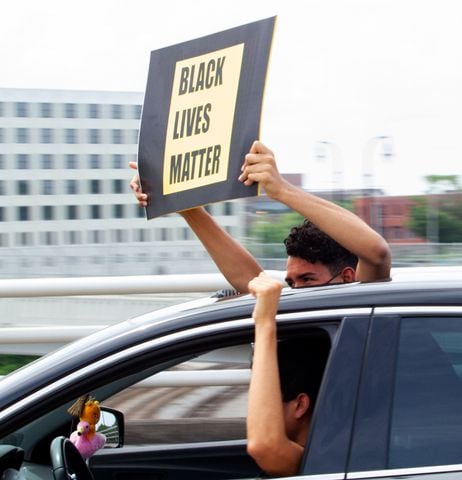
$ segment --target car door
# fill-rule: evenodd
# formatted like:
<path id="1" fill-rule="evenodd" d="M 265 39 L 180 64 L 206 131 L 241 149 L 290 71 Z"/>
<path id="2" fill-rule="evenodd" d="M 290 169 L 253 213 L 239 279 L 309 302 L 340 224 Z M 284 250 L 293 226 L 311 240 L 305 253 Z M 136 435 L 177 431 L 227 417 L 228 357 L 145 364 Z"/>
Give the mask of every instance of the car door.
<path id="1" fill-rule="evenodd" d="M 457 480 L 462 479 L 462 307 L 397 307 L 377 308 L 373 316 L 359 392 L 347 478 L 356 479 L 386 478 L 390 479 L 411 477 L 428 480 L 451 479 Z"/>
<path id="2" fill-rule="evenodd" d="M 177 385 L 176 390 L 152 391 L 150 403 L 160 405 L 152 410 L 151 417 L 133 423 L 134 415 L 126 409 L 127 431 L 136 427 L 138 433 L 128 435 L 133 439 L 124 448 L 100 451 L 91 458 L 90 464 L 96 478 L 103 480 L 107 478 L 128 479 L 215 479 L 254 478 L 261 475 L 261 471 L 246 453 L 245 428 L 247 381 L 233 387 L 218 380 L 217 385 L 198 385 Z M 319 417 L 313 429 L 315 435 L 308 448 L 314 451 L 304 459 L 306 465 L 313 461 L 312 472 L 303 467 L 303 473 L 312 473 L 317 468 L 329 473 L 335 465 L 335 473 L 345 468 L 352 421 L 347 422 L 354 404 L 369 318 L 368 313 L 354 317 L 351 311 L 335 311 L 278 315 L 278 332 L 280 339 L 300 338 L 315 339 L 328 338 L 331 351 L 321 389 L 322 404 L 314 414 Z M 230 374 L 225 363 L 216 364 L 217 357 L 230 356 L 251 343 L 253 336 L 253 321 L 248 318 L 215 325 L 209 331 L 182 333 L 182 341 L 185 346 L 195 344 L 194 349 L 202 354 L 181 364 L 175 364 L 167 373 L 183 372 L 194 367 L 204 374 L 207 369 L 200 362 L 213 359 L 213 369 L 222 371 L 224 377 Z M 103 404 L 123 410 L 123 399 L 134 395 L 125 391 L 104 400 Z M 246 363 L 241 361 L 245 356 L 237 355 L 230 364 L 233 370 L 248 370 L 250 359 L 247 354 Z M 229 411 L 237 394 L 240 398 L 241 412 L 231 421 Z M 331 454 L 329 463 L 322 451 L 325 441 L 334 442 L 335 455 Z M 324 420 L 334 414 L 335 420 L 328 429 L 324 425 Z M 143 401 L 137 401 L 136 414 L 143 408 Z M 222 389 L 214 393 L 207 391 L 210 387 Z M 159 388 L 155 375 L 150 381 Z M 216 414 L 223 411 L 228 412 L 225 418 Z M 168 418 L 161 418 L 161 413 L 170 412 Z M 148 439 L 147 429 L 154 433 Z M 176 402 L 174 409 L 168 402 Z M 134 398 L 141 398 L 141 391 Z M 138 438 L 140 443 L 132 442 Z M 236 328 L 240 331 L 236 337 Z M 216 419 L 216 424 L 209 430 Z"/>

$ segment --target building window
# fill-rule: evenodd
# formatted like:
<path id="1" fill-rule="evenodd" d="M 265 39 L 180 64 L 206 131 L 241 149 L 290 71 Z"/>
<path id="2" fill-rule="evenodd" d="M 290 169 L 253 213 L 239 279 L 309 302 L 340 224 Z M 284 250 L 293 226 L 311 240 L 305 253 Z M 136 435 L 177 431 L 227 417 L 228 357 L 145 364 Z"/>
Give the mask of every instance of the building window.
<path id="1" fill-rule="evenodd" d="M 20 169 L 29 169 L 29 155 L 25 154 L 18 154 L 16 159 L 17 161 L 17 168 Z"/>
<path id="2" fill-rule="evenodd" d="M 4 207 L 0 207 L 0 222 L 6 221 L 5 220 L 5 209 Z"/>
<path id="3" fill-rule="evenodd" d="M 46 180 L 42 180 L 42 194 L 45 195 L 51 195 L 54 193 L 53 188 L 53 181 L 48 179 L 44 179 Z"/>
<path id="4" fill-rule="evenodd" d="M 139 130 L 137 129 L 132 131 L 132 143 L 134 144 L 138 144 L 139 138 Z"/>
<path id="5" fill-rule="evenodd" d="M 145 209 L 145 208 L 140 207 L 137 205 L 135 205 L 135 216 L 139 218 L 144 218 L 146 216 Z"/>
<path id="6" fill-rule="evenodd" d="M 95 118 L 93 119 L 99 118 L 99 105 L 97 104 L 89 104 L 88 107 L 88 114 L 89 118 Z"/>
<path id="7" fill-rule="evenodd" d="M 69 169 L 76 169 L 77 167 L 77 156 L 74 154 L 67 154 L 66 157 L 66 168 Z"/>
<path id="8" fill-rule="evenodd" d="M 41 103 L 40 106 L 40 113 L 41 117 L 47 118 L 51 118 L 53 115 L 52 103 Z"/>
<path id="9" fill-rule="evenodd" d="M 29 129 L 25 128 L 17 128 L 16 131 L 16 143 L 29 143 Z"/>
<path id="10" fill-rule="evenodd" d="M 0 169 L 4 169 L 5 167 L 4 155 L 2 154 L 0 154 Z M 1 140 L 0 142 L 1 144 Z"/>
<path id="11" fill-rule="evenodd" d="M 113 180 L 113 193 L 118 194 L 124 193 L 123 192 L 124 182 L 120 179 L 117 179 Z"/>
<path id="12" fill-rule="evenodd" d="M 68 118 L 76 118 L 76 104 L 72 103 L 66 103 L 65 106 L 65 117 Z"/>
<path id="13" fill-rule="evenodd" d="M 68 205 L 67 208 L 67 219 L 71 220 L 75 220 L 79 218 L 78 215 L 78 206 L 74 205 Z"/>
<path id="14" fill-rule="evenodd" d="M 68 243 L 71 244 L 80 244 L 81 242 L 81 232 L 79 231 L 69 231 L 67 236 L 68 238 Z"/>
<path id="15" fill-rule="evenodd" d="M 50 154 L 42 154 L 41 158 L 42 168 L 45 169 L 51 169 L 53 168 L 52 155 Z"/>
<path id="16" fill-rule="evenodd" d="M 4 103 L 2 102 L 0 102 L 0 117 L 3 117 L 4 115 Z"/>
<path id="17" fill-rule="evenodd" d="M 15 104 L 16 116 L 19 117 L 27 117 L 28 115 L 28 104 L 24 102 L 18 102 Z"/>
<path id="18" fill-rule="evenodd" d="M 30 216 L 30 208 L 27 206 L 19 206 L 17 210 L 17 220 L 22 221 L 28 221 Z"/>
<path id="19" fill-rule="evenodd" d="M 133 105 L 132 110 L 133 118 L 136 119 L 140 119 L 141 117 L 142 110 L 142 106 L 140 105 Z"/>
<path id="20" fill-rule="evenodd" d="M 27 195 L 30 193 L 29 188 L 29 182 L 25 180 L 23 180 L 17 182 L 17 194 L 20 195 Z"/>
<path id="21" fill-rule="evenodd" d="M 124 205 L 118 204 L 117 204 L 113 206 L 113 214 L 114 218 L 124 218 Z"/>
<path id="22" fill-rule="evenodd" d="M 229 202 L 225 202 L 224 205 L 224 214 L 225 216 L 229 216 L 233 215 L 233 203 Z"/>
<path id="23" fill-rule="evenodd" d="M 0 143 L 4 143 L 4 129 L 2 128 L 0 128 Z"/>
<path id="24" fill-rule="evenodd" d="M 22 232 L 17 234 L 16 235 L 16 243 L 22 246 L 32 245 L 32 236 L 31 232 Z"/>
<path id="25" fill-rule="evenodd" d="M 88 232 L 88 236 L 90 243 L 94 243 L 98 244 L 104 242 L 104 232 L 99 230 L 94 230 L 96 231 L 92 231 Z M 101 259 L 100 258 L 96 259 L 95 257 L 95 261 L 97 262 Z"/>
<path id="26" fill-rule="evenodd" d="M 73 195 L 78 193 L 77 184 L 77 180 L 71 179 L 66 181 L 66 193 L 69 194 Z"/>
<path id="27" fill-rule="evenodd" d="M 101 159 L 100 155 L 96 154 L 92 154 L 91 156 L 90 154 L 90 168 L 93 169 L 100 169 L 101 167 Z"/>
<path id="28" fill-rule="evenodd" d="M 147 242 L 150 240 L 149 237 L 149 231 L 145 229 L 138 229 L 137 232 L 137 241 L 140 242 Z"/>
<path id="29" fill-rule="evenodd" d="M 101 217 L 101 206 L 99 205 L 91 205 L 90 208 L 90 214 L 92 219 L 100 219 Z"/>
<path id="30" fill-rule="evenodd" d="M 41 232 L 41 244 L 44 245 L 56 245 L 57 243 L 57 233 L 55 232 Z"/>
<path id="31" fill-rule="evenodd" d="M 54 207 L 52 206 L 48 205 L 42 207 L 42 220 L 54 220 Z"/>
<path id="32" fill-rule="evenodd" d="M 0 180 L 0 195 L 5 195 L 5 190 L 6 192 L 5 186 L 6 182 L 2 180 Z"/>
<path id="33" fill-rule="evenodd" d="M 111 230 L 111 236 L 112 242 L 117 243 L 123 243 L 127 241 L 127 232 L 124 230 L 121 229 Z"/>
<path id="34" fill-rule="evenodd" d="M 97 194 L 101 193 L 101 181 L 99 180 L 90 180 L 90 193 L 93 194 Z"/>
<path id="35" fill-rule="evenodd" d="M 114 154 L 112 157 L 113 168 L 115 169 L 119 169 L 123 168 L 123 155 L 119 154 Z"/>
<path id="36" fill-rule="evenodd" d="M 112 129 L 112 142 L 115 144 L 122 144 L 123 142 L 123 134 L 122 130 L 118 129 L 114 129 L 113 131 Z"/>
<path id="37" fill-rule="evenodd" d="M 88 143 L 95 144 L 101 143 L 100 142 L 100 130 L 96 129 L 89 129 L 88 132 Z"/>
<path id="38" fill-rule="evenodd" d="M 121 119 L 122 117 L 122 105 L 118 105 L 114 104 L 113 106 L 112 104 L 112 118 L 115 119 Z"/>
<path id="39" fill-rule="evenodd" d="M 66 130 L 65 128 L 65 143 L 70 144 L 75 144 L 77 139 L 76 129 L 71 128 L 67 128 Z"/>

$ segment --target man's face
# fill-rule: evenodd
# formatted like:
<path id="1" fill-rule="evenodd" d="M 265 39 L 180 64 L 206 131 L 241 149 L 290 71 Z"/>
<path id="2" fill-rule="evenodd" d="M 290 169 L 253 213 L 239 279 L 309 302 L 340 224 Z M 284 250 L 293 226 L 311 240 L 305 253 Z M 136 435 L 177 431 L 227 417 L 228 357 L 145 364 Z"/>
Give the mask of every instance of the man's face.
<path id="1" fill-rule="evenodd" d="M 299 288 L 325 284 L 342 282 L 343 280 L 340 271 L 337 276 L 333 277 L 329 269 L 324 265 L 318 262 L 315 263 L 311 263 L 301 258 L 289 256 L 287 260 L 287 270 L 285 279 L 288 285 L 292 288 Z"/>

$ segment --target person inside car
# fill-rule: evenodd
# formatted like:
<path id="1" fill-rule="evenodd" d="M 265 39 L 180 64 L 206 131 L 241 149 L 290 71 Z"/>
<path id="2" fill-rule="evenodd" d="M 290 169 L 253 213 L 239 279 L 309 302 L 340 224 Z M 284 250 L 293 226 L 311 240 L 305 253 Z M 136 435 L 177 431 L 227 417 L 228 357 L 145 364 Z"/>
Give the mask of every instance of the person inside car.
<path id="1" fill-rule="evenodd" d="M 319 338 L 309 344 L 304 338 L 288 341 L 277 341 L 276 316 L 280 294 L 283 286 L 281 282 L 268 276 L 263 272 L 249 282 L 249 292 L 257 298 L 252 316 L 255 323 L 255 335 L 248 400 L 247 429 L 247 451 L 267 476 L 290 476 L 298 473 L 309 431 L 311 420 L 329 349 Z"/>
<path id="2" fill-rule="evenodd" d="M 325 283 L 360 281 L 375 281 L 389 279 L 391 256 L 389 247 L 385 240 L 356 215 L 340 206 L 305 191 L 291 184 L 279 174 L 273 152 L 259 141 L 255 141 L 245 158 L 239 180 L 249 186 L 256 182 L 262 186 L 269 197 L 286 205 L 300 214 L 308 221 L 293 233 L 292 237 L 297 244 L 290 240 L 285 241 L 288 256 L 286 281 L 292 288 L 297 288 Z M 198 207 L 179 212 L 200 240 L 219 269 L 231 285 L 240 293 L 248 293 L 248 283 L 263 270 L 254 257 L 218 224 L 204 208 Z M 331 239 L 358 260 L 332 264 L 326 263 L 325 247 L 324 242 L 329 243 Z M 140 206 L 146 206 L 149 198 L 142 192 L 138 174 L 135 174 L 130 183 Z M 136 162 L 130 162 L 130 167 L 136 169 Z M 331 258 L 336 258 L 337 253 L 332 252 Z"/>

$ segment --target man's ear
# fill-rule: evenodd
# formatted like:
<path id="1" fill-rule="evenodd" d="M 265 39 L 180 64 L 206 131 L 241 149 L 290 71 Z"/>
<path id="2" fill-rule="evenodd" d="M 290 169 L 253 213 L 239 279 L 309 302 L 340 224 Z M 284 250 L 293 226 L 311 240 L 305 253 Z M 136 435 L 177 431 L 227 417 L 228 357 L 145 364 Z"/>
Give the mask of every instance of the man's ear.
<path id="1" fill-rule="evenodd" d="M 342 279 L 344 283 L 350 283 L 355 281 L 356 275 L 355 270 L 351 267 L 346 267 L 342 270 L 341 275 Z"/>
<path id="2" fill-rule="evenodd" d="M 300 418 L 309 410 L 311 401 L 310 400 L 309 396 L 305 393 L 299 393 L 296 398 L 295 415 L 296 419 Z"/>

